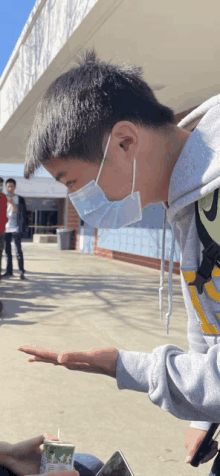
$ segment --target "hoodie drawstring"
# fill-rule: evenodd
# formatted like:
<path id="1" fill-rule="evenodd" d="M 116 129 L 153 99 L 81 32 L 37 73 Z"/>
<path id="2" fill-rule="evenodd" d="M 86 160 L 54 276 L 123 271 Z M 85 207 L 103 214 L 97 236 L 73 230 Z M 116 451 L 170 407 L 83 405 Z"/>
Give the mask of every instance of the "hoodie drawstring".
<path id="1" fill-rule="evenodd" d="M 172 313 L 172 281 L 173 263 L 175 250 L 176 232 L 176 228 L 174 223 L 172 230 L 172 240 L 170 256 L 169 265 L 168 289 L 168 311 L 166 315 L 166 327 L 167 335 L 169 332 L 169 319 Z M 159 293 L 159 306 L 161 321 L 163 318 L 163 290 L 164 282 L 165 260 L 165 251 L 166 233 L 167 215 L 167 211 L 165 207 L 164 209 L 163 232 L 162 245 L 161 268 L 160 284 Z"/>
<path id="2" fill-rule="evenodd" d="M 163 290 L 164 280 L 165 260 L 165 247 L 166 231 L 167 215 L 167 211 L 165 207 L 164 209 L 164 213 L 163 228 L 162 247 L 161 266 L 160 286 L 159 291 L 159 306 L 161 321 L 163 318 L 163 293 L 162 295 Z"/>
<path id="3" fill-rule="evenodd" d="M 169 266 L 168 288 L 168 311 L 166 315 L 166 329 L 168 335 L 169 333 L 169 327 L 170 317 L 172 313 L 172 280 L 173 266 L 173 262 L 175 250 L 175 246 L 176 234 L 175 223 L 172 230 L 172 240 L 170 257 Z"/>

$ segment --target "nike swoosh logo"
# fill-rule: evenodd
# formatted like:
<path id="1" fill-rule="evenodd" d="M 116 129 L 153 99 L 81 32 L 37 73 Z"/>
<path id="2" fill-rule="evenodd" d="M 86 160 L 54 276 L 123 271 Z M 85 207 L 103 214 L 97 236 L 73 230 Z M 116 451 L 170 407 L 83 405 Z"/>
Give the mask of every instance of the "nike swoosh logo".
<path id="1" fill-rule="evenodd" d="M 207 219 L 212 222 L 215 220 L 217 214 L 218 206 L 218 188 L 214 193 L 213 202 L 210 210 L 208 211 L 204 211 L 206 210 L 202 209 Z"/>

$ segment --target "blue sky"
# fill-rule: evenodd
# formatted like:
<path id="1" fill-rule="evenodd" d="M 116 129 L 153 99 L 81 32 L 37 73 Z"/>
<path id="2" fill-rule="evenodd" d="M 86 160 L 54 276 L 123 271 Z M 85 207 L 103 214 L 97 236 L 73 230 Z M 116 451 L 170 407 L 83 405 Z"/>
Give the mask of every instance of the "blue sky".
<path id="1" fill-rule="evenodd" d="M 0 43 L 1 47 L 0 60 L 0 76 L 1 76 L 7 63 L 29 15 L 33 8 L 36 0 L 2 0 L 0 3 Z M 0 164 L 0 176 L 6 175 L 23 176 L 23 164 Z M 40 172 L 40 176 L 50 176 L 43 168 Z"/>

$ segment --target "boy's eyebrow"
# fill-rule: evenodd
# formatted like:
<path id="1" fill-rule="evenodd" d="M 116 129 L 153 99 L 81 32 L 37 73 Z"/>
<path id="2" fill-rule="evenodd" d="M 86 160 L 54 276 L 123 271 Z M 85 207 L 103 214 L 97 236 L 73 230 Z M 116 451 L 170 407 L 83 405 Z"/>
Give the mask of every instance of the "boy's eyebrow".
<path id="1" fill-rule="evenodd" d="M 60 172 L 60 174 L 59 172 L 55 178 L 55 180 L 59 182 L 60 181 L 60 177 L 61 178 L 67 174 L 64 172 Z"/>

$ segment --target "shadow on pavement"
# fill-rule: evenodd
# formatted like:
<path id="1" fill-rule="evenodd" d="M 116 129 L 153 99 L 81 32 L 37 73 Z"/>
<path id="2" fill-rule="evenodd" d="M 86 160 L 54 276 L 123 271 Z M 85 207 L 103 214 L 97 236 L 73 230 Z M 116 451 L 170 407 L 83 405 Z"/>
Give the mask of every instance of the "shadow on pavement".
<path id="1" fill-rule="evenodd" d="M 26 312 L 43 313 L 38 318 L 50 318 L 52 314 L 72 312 L 72 320 L 82 314 L 91 317 L 91 310 L 94 315 L 98 312 L 104 314 L 109 318 L 122 323 L 127 327 L 140 330 L 149 334 L 154 333 L 160 321 L 158 305 L 159 297 L 159 280 L 136 275 L 110 274 L 92 274 L 92 270 L 87 274 L 77 274 L 30 272 L 26 272 L 26 281 L 19 281 L 19 274 L 12 279 L 2 282 L 1 287 L 2 300 L 8 301 L 3 305 L 7 311 L 6 319 L 12 318 Z M 182 307 L 182 296 L 180 284 L 173 289 L 173 302 Z M 164 300 L 167 301 L 167 291 L 164 290 Z M 40 296 L 42 303 L 38 305 Z M 18 325 L 23 321 L 15 321 Z M 3 309 L 1 319 L 5 314 Z M 45 302 L 49 297 L 50 303 Z M 150 328 L 154 322 L 154 329 Z M 33 302 L 38 298 L 38 303 Z M 142 318 L 146 314 L 146 320 Z M 136 312 L 133 311 L 136 305 Z"/>
<path id="2" fill-rule="evenodd" d="M 3 325 L 9 324 L 12 325 L 21 325 L 25 326 L 37 324 L 37 322 L 31 321 L 32 322 L 17 320 L 9 320 L 4 318 L 4 309 L 2 313 L 0 316 L 0 328 Z"/>

